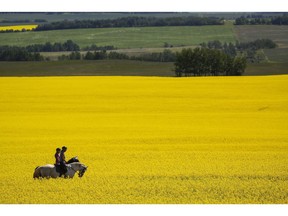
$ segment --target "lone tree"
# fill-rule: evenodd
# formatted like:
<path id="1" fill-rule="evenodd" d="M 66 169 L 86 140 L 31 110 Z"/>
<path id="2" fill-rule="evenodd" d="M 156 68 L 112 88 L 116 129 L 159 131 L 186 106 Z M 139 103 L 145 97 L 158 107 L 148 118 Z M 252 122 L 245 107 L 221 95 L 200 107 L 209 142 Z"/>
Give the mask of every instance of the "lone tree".
<path id="1" fill-rule="evenodd" d="M 205 76 L 210 75 L 214 76 L 223 75 L 230 76 L 241 75 L 244 73 L 246 66 L 246 61 L 245 57 L 233 57 L 224 53 L 223 51 L 215 49 L 200 48 L 196 48 L 193 50 L 189 48 L 176 53 L 175 72 L 176 76 L 180 77 L 184 75 L 185 76 Z"/>

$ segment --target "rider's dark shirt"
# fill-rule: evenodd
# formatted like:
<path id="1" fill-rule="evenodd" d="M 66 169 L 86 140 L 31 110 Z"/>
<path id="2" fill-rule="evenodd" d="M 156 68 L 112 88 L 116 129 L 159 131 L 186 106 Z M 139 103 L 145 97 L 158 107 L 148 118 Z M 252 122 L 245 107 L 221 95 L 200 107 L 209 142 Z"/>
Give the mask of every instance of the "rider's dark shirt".
<path id="1" fill-rule="evenodd" d="M 61 152 L 60 155 L 60 162 L 61 162 L 65 164 L 66 163 L 65 156 L 64 152 Z"/>
<path id="2" fill-rule="evenodd" d="M 54 155 L 56 160 L 55 164 L 58 165 L 60 165 L 60 155 L 58 153 L 54 153 L 56 154 Z"/>

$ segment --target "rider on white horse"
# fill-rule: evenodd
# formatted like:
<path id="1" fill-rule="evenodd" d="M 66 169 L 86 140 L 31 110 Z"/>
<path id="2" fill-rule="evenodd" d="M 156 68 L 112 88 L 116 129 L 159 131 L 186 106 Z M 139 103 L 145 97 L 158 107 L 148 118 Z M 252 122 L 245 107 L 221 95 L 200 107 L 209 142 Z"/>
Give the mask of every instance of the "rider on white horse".
<path id="1" fill-rule="evenodd" d="M 60 166 L 63 174 L 65 174 L 67 171 L 67 169 L 65 157 L 65 152 L 67 151 L 67 147 L 65 145 L 64 147 L 63 145 L 62 150 L 60 154 Z"/>
<path id="2" fill-rule="evenodd" d="M 55 167 L 56 166 L 60 165 L 60 156 L 61 150 L 62 149 L 58 148 L 57 147 L 56 152 L 54 156 L 56 161 L 55 163 Z"/>
<path id="3" fill-rule="evenodd" d="M 55 155 L 56 162 L 54 165 L 50 164 L 47 164 L 43 166 L 39 166 L 35 168 L 33 176 L 34 179 L 45 178 L 55 178 L 59 177 L 64 174 L 65 179 L 66 178 L 73 178 L 76 172 L 77 173 L 78 172 L 78 177 L 83 177 L 83 176 L 86 171 L 88 167 L 81 163 L 79 161 L 77 156 L 72 158 L 66 162 L 65 151 L 66 153 L 67 147 L 63 145 L 62 150 L 61 152 L 60 148 L 57 148 L 54 157 Z M 61 169 L 59 170 L 59 165 Z M 62 169 L 63 167 L 65 170 Z M 60 172 L 60 176 L 59 175 Z"/>
<path id="4" fill-rule="evenodd" d="M 34 179 L 47 178 L 55 178 L 59 177 L 59 173 L 56 171 L 56 167 L 55 166 L 50 164 L 45 164 L 47 165 L 36 167 L 34 172 L 33 177 Z M 65 178 L 73 178 L 76 172 L 77 173 L 78 171 L 78 175 L 79 177 L 83 177 L 83 176 L 86 171 L 88 167 L 83 164 L 79 162 L 72 162 L 67 168 L 67 173 L 65 174 Z"/>

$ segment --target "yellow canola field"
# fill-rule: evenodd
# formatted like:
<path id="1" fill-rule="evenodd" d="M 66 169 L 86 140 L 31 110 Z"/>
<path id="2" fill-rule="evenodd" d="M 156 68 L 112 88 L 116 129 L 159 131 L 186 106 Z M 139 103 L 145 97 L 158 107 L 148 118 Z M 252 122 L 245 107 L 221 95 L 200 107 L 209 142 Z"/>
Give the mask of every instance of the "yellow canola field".
<path id="1" fill-rule="evenodd" d="M 162 78 L 156 77 L 84 77 L 0 78 L 0 144 L 1 160 L 0 185 L 0 203 L 284 203 L 288 202 L 288 76 L 283 76 Z M 32 177 L 35 166 L 54 163 L 54 154 L 56 147 L 68 146 L 66 157 L 70 158 L 76 155 L 88 168 L 83 178 L 34 180 Z"/>
<path id="2" fill-rule="evenodd" d="M 9 30 L 18 31 L 16 30 L 21 31 L 24 29 L 27 30 L 31 30 L 35 29 L 38 25 L 18 25 L 14 26 L 0 26 L 0 31 L 4 31 Z"/>

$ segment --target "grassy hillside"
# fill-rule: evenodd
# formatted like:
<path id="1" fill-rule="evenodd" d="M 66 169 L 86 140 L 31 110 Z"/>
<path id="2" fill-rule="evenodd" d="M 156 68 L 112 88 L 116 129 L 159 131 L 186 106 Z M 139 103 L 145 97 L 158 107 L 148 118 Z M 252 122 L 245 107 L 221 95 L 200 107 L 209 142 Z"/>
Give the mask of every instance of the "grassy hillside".
<path id="1" fill-rule="evenodd" d="M 25 46 L 29 44 L 52 42 L 64 42 L 71 39 L 82 47 L 94 44 L 101 46 L 108 45 L 112 45 L 118 48 L 148 48 L 163 47 L 164 43 L 166 42 L 175 46 L 187 45 L 185 46 L 194 45 L 198 45 L 199 43 L 213 40 L 217 40 L 229 42 L 234 42 L 235 38 L 232 25 L 226 25 L 222 26 L 180 27 L 154 27 L 132 28 L 114 28 L 92 29 L 59 30 L 52 31 L 32 32 L 8 33 L 0 34 L 0 45 L 12 45 Z"/>
<path id="2" fill-rule="evenodd" d="M 282 25 L 284 26 L 274 25 L 241 25 L 239 26 L 235 26 L 235 32 L 237 39 L 241 42 L 252 41 L 257 39 L 266 38 L 270 39 L 277 43 L 280 49 L 281 48 L 288 48 L 288 26 Z"/>
<path id="3" fill-rule="evenodd" d="M 186 78 L 136 77 L 66 77 L 0 78 L 0 129 L 0 148 L 2 164 L 0 175 L 0 204 L 15 203 L 37 204 L 46 203 L 100 203 L 104 204 L 119 203 L 168 203 L 172 204 L 197 203 L 277 203 L 288 204 L 288 183 L 287 179 L 288 149 L 288 99 L 288 75 L 258 77 L 208 77 Z M 89 167 L 83 178 L 38 180 L 32 178 L 36 166 L 54 163 L 54 155 L 55 147 L 68 146 L 67 158 L 78 155 L 81 162 Z"/>
<path id="4" fill-rule="evenodd" d="M 240 42 L 244 42 L 251 41 L 262 38 L 267 38 L 272 40 L 279 46 L 275 49 L 270 49 L 264 50 L 264 53 L 267 57 L 270 62 L 284 62 L 288 63 L 288 26 L 270 25 L 245 25 L 241 26 L 235 26 L 234 32 L 235 30 L 236 37 Z"/>

